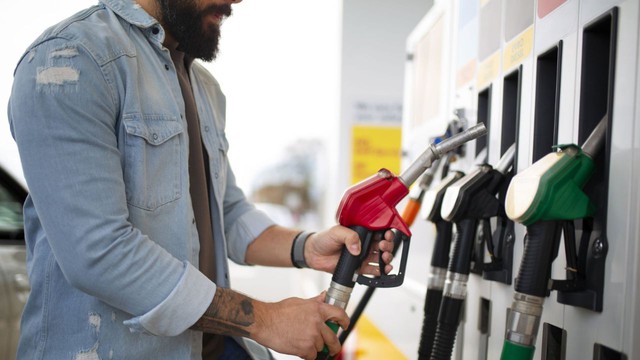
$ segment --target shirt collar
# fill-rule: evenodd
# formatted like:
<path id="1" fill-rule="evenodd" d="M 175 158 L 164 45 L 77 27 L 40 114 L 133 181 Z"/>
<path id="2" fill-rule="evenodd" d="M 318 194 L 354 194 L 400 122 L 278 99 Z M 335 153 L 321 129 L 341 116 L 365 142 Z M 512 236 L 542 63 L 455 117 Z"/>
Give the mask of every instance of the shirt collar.
<path id="1" fill-rule="evenodd" d="M 159 34 L 164 42 L 164 30 L 157 19 L 156 19 L 149 14 L 134 0 L 100 0 L 104 5 L 126 21 L 141 28 L 146 29 L 157 25 L 162 30 Z M 185 54 L 185 64 L 188 69 L 195 59 Z M 175 44 L 166 44 L 171 51 L 176 51 L 177 43 Z"/>
<path id="2" fill-rule="evenodd" d="M 158 20 L 150 15 L 134 0 L 101 0 L 99 1 L 119 16 L 128 22 L 142 28 L 148 28 L 153 26 L 159 24 Z"/>

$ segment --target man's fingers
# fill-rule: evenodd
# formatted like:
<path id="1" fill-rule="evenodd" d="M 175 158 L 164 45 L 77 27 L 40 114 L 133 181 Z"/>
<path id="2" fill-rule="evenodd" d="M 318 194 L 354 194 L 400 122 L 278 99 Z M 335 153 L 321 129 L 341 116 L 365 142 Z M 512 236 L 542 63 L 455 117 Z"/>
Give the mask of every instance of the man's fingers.
<path id="1" fill-rule="evenodd" d="M 354 231 L 349 229 L 350 231 L 344 234 L 344 239 L 345 245 L 350 253 L 353 255 L 359 255 L 361 251 L 361 245 L 360 240 L 358 234 Z"/>
<path id="2" fill-rule="evenodd" d="M 321 308 L 321 314 L 325 321 L 331 321 L 337 323 L 341 328 L 346 329 L 348 326 L 350 321 L 349 318 L 344 310 L 336 306 L 327 304 L 323 304 Z"/>
<path id="3" fill-rule="evenodd" d="M 367 259 L 367 262 L 372 263 L 378 263 L 380 259 L 380 254 L 379 250 L 373 250 L 369 255 Z M 385 264 L 390 264 L 393 259 L 393 254 L 390 252 L 383 252 L 382 255 L 382 259 Z"/>
<path id="4" fill-rule="evenodd" d="M 346 313 L 343 309 L 332 305 L 324 304 L 321 309 L 321 316 L 325 319 L 325 323 L 321 324 L 319 329 L 322 339 L 323 344 L 318 351 L 322 351 L 325 345 L 327 346 L 331 355 L 338 353 L 340 351 L 341 345 L 336 334 L 333 330 L 327 323 L 328 322 L 336 323 L 339 326 L 344 329 L 348 328 L 350 321 Z"/>
<path id="5" fill-rule="evenodd" d="M 320 303 L 324 303 L 325 301 L 326 295 L 326 291 L 322 291 L 320 294 L 312 298 L 309 299 L 312 300 L 313 300 Z"/>
<path id="6" fill-rule="evenodd" d="M 394 247 L 394 245 L 393 241 L 383 240 L 385 241 L 380 241 L 378 244 L 378 248 L 383 251 L 386 252 L 392 252 Z"/>
<path id="7" fill-rule="evenodd" d="M 393 258 L 393 257 L 392 253 L 388 252 L 386 252 L 382 254 L 382 258 L 384 263 L 386 264 L 390 264 L 392 262 Z"/>
<path id="8" fill-rule="evenodd" d="M 317 353 L 322 351 L 324 349 L 325 343 L 324 336 L 322 333 L 323 329 L 319 329 L 321 333 L 321 337 L 316 338 L 315 347 Z M 322 325 L 327 328 L 331 331 L 331 329 L 325 324 Z"/>
<path id="9" fill-rule="evenodd" d="M 380 267 L 378 263 L 376 262 L 372 262 L 364 264 L 363 265 L 360 269 L 361 274 L 366 274 L 376 276 L 381 276 Z M 384 266 L 385 274 L 389 274 L 393 269 L 393 265 L 388 264 Z"/>
<path id="10" fill-rule="evenodd" d="M 323 344 L 318 351 L 322 351 L 325 344 L 329 350 L 329 354 L 333 355 L 337 354 L 341 350 L 341 345 L 337 336 L 328 325 L 324 325 L 320 330 L 323 340 Z"/>

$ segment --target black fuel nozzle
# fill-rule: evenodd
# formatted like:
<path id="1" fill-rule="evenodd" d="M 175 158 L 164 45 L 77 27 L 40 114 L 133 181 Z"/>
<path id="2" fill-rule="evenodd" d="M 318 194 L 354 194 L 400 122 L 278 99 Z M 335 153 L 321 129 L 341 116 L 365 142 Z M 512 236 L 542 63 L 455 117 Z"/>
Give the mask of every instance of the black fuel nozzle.
<path id="1" fill-rule="evenodd" d="M 440 181 L 440 183 L 426 193 L 423 203 L 423 208 L 426 215 L 426 219 L 434 224 L 436 231 L 436 235 L 432 254 L 425 300 L 423 322 L 418 352 L 419 360 L 429 359 L 432 349 L 436 331 L 438 317 L 449 259 L 449 255 L 452 236 L 452 223 L 444 220 L 440 214 L 443 198 L 448 187 L 464 176 L 463 172 L 457 171 L 452 171 Z"/>
<path id="2" fill-rule="evenodd" d="M 501 206 L 496 194 L 505 174 L 512 165 L 515 154 L 515 143 L 505 153 L 497 164 L 495 168 L 487 164 L 479 165 L 471 172 L 446 189 L 441 210 L 441 215 L 443 219 L 454 223 L 456 231 L 453 242 L 453 248 L 449 262 L 438 318 L 438 323 L 431 356 L 431 360 L 439 360 L 450 359 L 461 315 L 462 307 L 467 294 L 466 288 L 471 267 L 472 257 L 476 235 L 476 230 L 480 221 L 498 215 Z"/>

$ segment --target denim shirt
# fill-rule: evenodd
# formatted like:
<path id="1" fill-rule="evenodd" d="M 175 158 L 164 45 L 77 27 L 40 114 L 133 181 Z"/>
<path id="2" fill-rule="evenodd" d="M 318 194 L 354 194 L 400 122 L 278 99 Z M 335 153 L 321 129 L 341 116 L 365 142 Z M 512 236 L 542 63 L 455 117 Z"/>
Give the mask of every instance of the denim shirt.
<path id="1" fill-rule="evenodd" d="M 188 330 L 210 304 L 217 286 L 229 286 L 227 259 L 243 264 L 247 245 L 274 222 L 248 202 L 236 183 L 227 159 L 228 145 L 225 135 L 225 99 L 216 80 L 197 61 L 191 66 L 190 75 L 201 124 L 202 139 L 209 158 L 211 202 L 218 278 L 215 284 L 198 271 L 199 243 L 188 186 L 188 140 L 181 91 L 168 50 L 163 45 L 164 31 L 158 22 L 131 0 L 106 0 L 48 29 L 29 47 L 17 66 L 8 112 L 12 133 L 17 143 L 30 194 L 24 207 L 28 270 L 32 289 L 22 317 L 19 359 L 200 359 L 202 332 Z"/>

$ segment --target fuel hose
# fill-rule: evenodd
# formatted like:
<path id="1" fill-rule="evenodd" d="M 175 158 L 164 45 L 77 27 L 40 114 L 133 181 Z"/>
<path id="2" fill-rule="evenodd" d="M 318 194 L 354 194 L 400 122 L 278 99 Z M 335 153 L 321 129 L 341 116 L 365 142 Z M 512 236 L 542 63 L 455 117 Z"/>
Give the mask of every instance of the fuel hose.
<path id="1" fill-rule="evenodd" d="M 452 354 L 464 304 L 467 294 L 467 285 L 476 235 L 476 230 L 480 221 L 496 216 L 500 212 L 501 206 L 496 194 L 513 162 L 515 155 L 515 144 L 513 144 L 501 158 L 495 168 L 485 164 L 480 166 L 447 189 L 441 211 L 443 219 L 454 222 L 456 230 L 439 311 L 436 331 L 430 360 L 449 360 Z"/>
<path id="2" fill-rule="evenodd" d="M 608 118 L 605 114 L 580 149 L 575 145 L 558 146 L 561 151 L 547 155 L 514 177 L 507 193 L 506 210 L 510 218 L 525 225 L 527 230 L 523 255 L 514 287 L 515 291 L 512 305 L 508 313 L 504 344 L 501 356 L 501 360 L 530 360 L 534 358 L 536 340 L 545 298 L 550 294 L 551 266 L 558 253 L 563 229 L 573 233 L 573 227 L 568 222 L 589 216 L 594 213 L 595 207 L 581 189 L 591 176 L 594 168 L 593 157 L 599 152 L 605 141 Z M 565 244 L 569 252 L 573 252 L 575 244 Z M 572 233 L 565 236 L 565 241 L 574 241 Z M 574 259 L 570 259 L 568 266 L 572 266 Z"/>
<path id="3" fill-rule="evenodd" d="M 345 309 L 356 282 L 371 287 L 394 287 L 402 284 L 411 234 L 407 225 L 395 208 L 399 201 L 406 196 L 411 185 L 442 156 L 469 141 L 486 134 L 486 129 L 483 124 L 478 124 L 437 144 L 431 145 L 397 177 L 385 169 L 380 170 L 377 174 L 348 189 L 342 199 L 337 212 L 337 218 L 339 223 L 352 229 L 357 232 L 361 243 L 361 253 L 355 256 L 343 249 L 333 274 L 331 283 L 325 297 L 325 302 Z M 377 233 L 383 235 L 388 229 L 396 229 L 402 243 L 402 253 L 400 267 L 397 274 L 389 275 L 382 272 L 379 277 L 370 278 L 356 273 L 367 256 Z M 326 347 L 317 354 L 317 359 L 331 358 Z M 335 333 L 339 329 L 330 321 L 326 323 Z M 380 257 L 380 267 L 385 265 Z"/>

